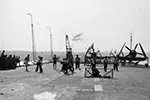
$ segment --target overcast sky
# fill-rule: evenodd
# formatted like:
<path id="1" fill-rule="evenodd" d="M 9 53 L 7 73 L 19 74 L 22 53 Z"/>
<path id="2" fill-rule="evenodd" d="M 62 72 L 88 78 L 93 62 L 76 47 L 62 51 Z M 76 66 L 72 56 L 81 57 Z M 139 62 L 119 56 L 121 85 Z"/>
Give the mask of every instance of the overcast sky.
<path id="1" fill-rule="evenodd" d="M 102 51 L 109 51 L 113 48 L 119 50 L 125 41 L 129 46 L 129 40 L 130 32 L 134 33 L 133 34 L 133 47 L 136 43 L 141 42 L 143 46 L 146 51 L 150 51 L 150 0 L 0 0 L 0 48 L 8 50 L 25 50 L 32 51 L 31 30 L 31 17 L 26 14 L 31 13 L 33 17 L 34 26 L 34 30 L 36 45 L 36 51 L 50 51 L 50 37 L 48 28 L 45 27 L 50 26 L 52 30 L 53 42 L 53 49 L 56 51 L 65 51 L 65 34 L 68 33 L 72 47 L 74 51 L 83 51 L 94 42 L 96 50 L 98 47 Z M 82 35 L 83 40 L 76 42 L 71 41 L 72 37 L 76 34 L 82 32 L 83 36 Z"/>

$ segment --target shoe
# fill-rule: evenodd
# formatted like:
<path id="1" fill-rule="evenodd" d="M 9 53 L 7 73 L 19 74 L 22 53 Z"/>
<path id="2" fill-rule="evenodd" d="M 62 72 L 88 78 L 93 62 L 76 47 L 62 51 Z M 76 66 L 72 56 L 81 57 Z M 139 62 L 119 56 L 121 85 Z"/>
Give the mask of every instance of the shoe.
<path id="1" fill-rule="evenodd" d="M 26 72 L 31 72 L 28 70 L 26 70 Z"/>

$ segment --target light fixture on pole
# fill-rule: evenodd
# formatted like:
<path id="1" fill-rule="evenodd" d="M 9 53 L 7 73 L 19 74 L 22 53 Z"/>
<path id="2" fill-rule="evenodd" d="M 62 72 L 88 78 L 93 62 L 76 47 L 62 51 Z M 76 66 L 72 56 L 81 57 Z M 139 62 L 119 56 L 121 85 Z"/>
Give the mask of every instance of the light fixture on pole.
<path id="1" fill-rule="evenodd" d="M 132 51 L 132 32 L 130 32 L 130 48 Z"/>
<path id="2" fill-rule="evenodd" d="M 33 57 L 33 61 L 37 60 L 36 59 L 36 49 L 34 36 L 33 21 L 33 18 L 31 14 L 32 13 L 27 13 L 27 16 L 28 14 L 31 18 L 31 27 L 32 39 L 32 49 Z"/>
<path id="3" fill-rule="evenodd" d="M 50 56 L 51 54 L 51 59 L 53 59 L 53 53 L 52 40 L 52 36 L 51 27 L 46 27 L 49 29 L 50 33 L 50 47 L 51 51 L 50 49 L 51 53 Z"/>

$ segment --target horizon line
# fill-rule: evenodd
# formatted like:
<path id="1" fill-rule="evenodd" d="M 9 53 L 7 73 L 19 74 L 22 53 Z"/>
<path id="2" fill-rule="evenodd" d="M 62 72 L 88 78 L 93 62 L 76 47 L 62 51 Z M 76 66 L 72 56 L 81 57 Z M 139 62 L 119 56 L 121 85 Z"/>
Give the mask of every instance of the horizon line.
<path id="1" fill-rule="evenodd" d="M 33 51 L 23 50 L 5 50 L 5 52 L 9 52 L 13 51 L 20 52 L 31 52 Z M 50 51 L 46 51 L 42 50 L 44 51 L 35 51 L 38 52 L 52 52 Z M 55 52 L 67 52 L 65 51 L 52 51 Z M 84 51 L 72 51 L 75 52 L 86 52 Z M 100 51 L 103 52 L 111 52 L 109 51 Z M 150 52 L 150 51 L 144 51 L 146 52 Z M 1 53 L 3 50 L 0 50 Z"/>

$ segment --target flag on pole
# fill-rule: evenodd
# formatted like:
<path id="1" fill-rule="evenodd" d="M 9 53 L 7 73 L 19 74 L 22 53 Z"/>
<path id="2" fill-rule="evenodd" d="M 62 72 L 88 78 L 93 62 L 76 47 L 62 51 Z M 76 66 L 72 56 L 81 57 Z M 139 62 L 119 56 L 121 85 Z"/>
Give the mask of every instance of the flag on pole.
<path id="1" fill-rule="evenodd" d="M 83 33 L 79 33 L 77 34 L 73 37 L 72 41 L 77 41 L 82 40 L 82 37 Z"/>

